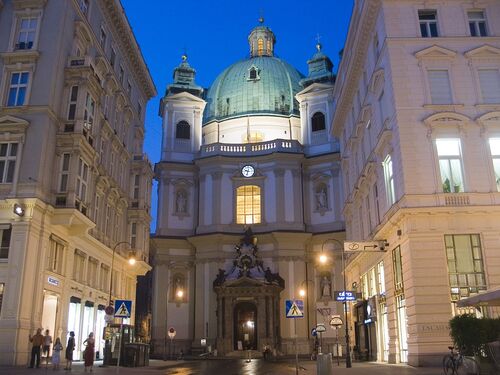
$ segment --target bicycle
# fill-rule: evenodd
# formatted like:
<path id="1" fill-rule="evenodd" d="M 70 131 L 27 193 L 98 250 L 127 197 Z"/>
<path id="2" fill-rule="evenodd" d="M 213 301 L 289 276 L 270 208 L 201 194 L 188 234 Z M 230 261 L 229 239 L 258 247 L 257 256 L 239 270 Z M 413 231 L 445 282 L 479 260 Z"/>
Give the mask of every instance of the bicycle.
<path id="1" fill-rule="evenodd" d="M 480 375 L 480 367 L 477 361 L 472 358 L 467 357 L 462 354 L 452 346 L 449 346 L 450 354 L 445 355 L 443 358 L 443 371 L 445 375 Z"/>

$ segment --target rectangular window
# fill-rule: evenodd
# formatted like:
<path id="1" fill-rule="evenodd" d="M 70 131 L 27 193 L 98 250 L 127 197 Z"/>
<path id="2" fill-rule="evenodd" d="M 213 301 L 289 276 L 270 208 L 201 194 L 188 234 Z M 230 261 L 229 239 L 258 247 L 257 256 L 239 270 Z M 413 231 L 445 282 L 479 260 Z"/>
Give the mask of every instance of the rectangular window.
<path id="1" fill-rule="evenodd" d="M 109 276 L 109 267 L 103 264 L 101 264 L 100 273 L 100 289 L 103 290 L 109 291 L 109 280 L 108 282 Z"/>
<path id="2" fill-rule="evenodd" d="M 134 181 L 133 194 L 133 198 L 134 200 L 138 200 L 139 199 L 140 183 L 140 175 L 136 174 L 135 176 L 134 174 Z"/>
<path id="3" fill-rule="evenodd" d="M 1 314 L 3 298 L 4 294 L 5 287 L 5 283 L 0 283 L 0 314 Z"/>
<path id="4" fill-rule="evenodd" d="M 98 261 L 97 259 L 90 257 L 89 256 L 89 260 L 87 270 L 87 281 L 88 285 L 94 288 L 97 288 L 98 284 L 97 283 L 97 279 Z"/>
<path id="5" fill-rule="evenodd" d="M 96 224 L 96 228 L 99 229 L 99 211 L 101 199 L 101 197 L 100 195 L 96 195 L 95 199 L 94 212 L 94 223 Z"/>
<path id="6" fill-rule="evenodd" d="M 20 106 L 25 105 L 27 89 L 29 80 L 29 72 L 13 72 L 11 75 L 10 84 L 8 93 L 7 106 Z"/>
<path id="7" fill-rule="evenodd" d="M 401 293 L 403 292 L 404 288 L 403 278 L 402 261 L 400 245 L 393 250 L 392 255 L 393 266 L 394 278 L 394 283 L 396 291 L 396 294 Z"/>
<path id="8" fill-rule="evenodd" d="M 48 270 L 62 275 L 63 270 L 63 266 L 64 250 L 65 246 L 61 243 L 51 238 L 50 241 L 50 250 L 49 257 Z"/>
<path id="9" fill-rule="evenodd" d="M 134 221 L 134 223 L 131 223 L 131 233 L 130 242 L 132 250 L 137 248 L 137 225 Z"/>
<path id="10" fill-rule="evenodd" d="M 111 228 L 111 207 L 108 203 L 106 206 L 105 229 L 104 227 L 104 231 L 105 235 L 109 237 L 110 236 Z"/>
<path id="11" fill-rule="evenodd" d="M 490 104 L 495 104 L 500 103 L 500 71 L 497 69 L 482 69 L 478 71 L 479 80 L 483 103 Z"/>
<path id="12" fill-rule="evenodd" d="M 489 140 L 490 150 L 492 158 L 494 173 L 495 182 L 497 187 L 497 191 L 499 191 L 500 193 L 500 138 L 490 138 Z"/>
<path id="13" fill-rule="evenodd" d="M 420 28 L 422 38 L 423 37 L 438 37 L 437 20 L 437 14 L 436 10 L 419 10 L 418 13 Z"/>
<path id="14" fill-rule="evenodd" d="M 116 58 L 116 52 L 114 48 L 112 46 L 111 50 L 110 59 L 110 63 L 113 68 L 115 66 Z"/>
<path id="15" fill-rule="evenodd" d="M 477 10 L 473 11 L 467 11 L 468 16 L 470 33 L 471 36 L 479 36 L 479 37 L 488 35 L 486 27 L 486 21 L 484 11 Z"/>
<path id="16" fill-rule="evenodd" d="M 105 49 L 106 45 L 107 35 L 103 27 L 101 27 L 100 32 L 100 44 L 103 49 Z"/>
<path id="17" fill-rule="evenodd" d="M 68 109 L 68 117 L 67 115 L 68 120 L 74 120 L 75 118 L 77 105 L 78 91 L 79 87 L 77 86 L 72 86 L 70 90 L 70 95 Z"/>
<path id="18" fill-rule="evenodd" d="M 18 147 L 18 143 L 0 143 L 0 183 L 12 183 L 14 178 L 15 169 L 17 154 Z"/>
<path id="19" fill-rule="evenodd" d="M 452 95 L 449 74 L 448 70 L 429 70 L 428 73 L 429 84 L 432 104 L 452 104 Z"/>
<path id="20" fill-rule="evenodd" d="M 86 256 L 84 253 L 77 249 L 75 249 L 74 257 L 73 270 L 73 278 L 75 281 L 82 282 L 84 281 L 84 268 Z"/>
<path id="21" fill-rule="evenodd" d="M 261 190 L 259 186 L 252 185 L 248 185 L 237 188 L 236 197 L 236 207 L 237 224 L 254 224 L 261 223 Z"/>
<path id="22" fill-rule="evenodd" d="M 11 235 L 11 229 L 10 225 L 6 224 L 0 224 L 0 259 L 7 259 L 9 254 L 10 243 Z"/>
<path id="23" fill-rule="evenodd" d="M 89 4 L 89 0 L 78 0 L 78 3 L 81 11 L 86 15 L 88 11 Z"/>
<path id="24" fill-rule="evenodd" d="M 91 125 L 92 125 L 94 121 L 95 111 L 95 101 L 90 94 L 87 93 L 84 115 L 84 121 Z"/>
<path id="25" fill-rule="evenodd" d="M 395 202 L 394 178 L 393 171 L 393 165 L 392 160 L 390 155 L 387 155 L 383 163 L 384 175 L 385 180 L 386 192 L 388 206 L 392 206 Z"/>
<path id="26" fill-rule="evenodd" d="M 67 187 L 69 176 L 69 172 L 71 155 L 69 153 L 65 153 L 62 155 L 61 162 L 61 172 L 59 188 L 59 192 L 65 192 L 67 191 Z"/>
<path id="27" fill-rule="evenodd" d="M 467 297 L 471 294 L 475 294 L 482 290 L 486 290 L 486 284 L 480 238 L 478 234 L 465 234 L 463 235 L 445 235 L 445 242 L 448 271 L 451 293 L 451 299 L 455 301 Z"/>
<path id="28" fill-rule="evenodd" d="M 386 290 L 385 283 L 385 277 L 384 262 L 382 261 L 380 262 L 379 262 L 377 266 L 378 284 L 378 290 L 381 295 L 385 294 Z"/>
<path id="29" fill-rule="evenodd" d="M 76 187 L 76 195 L 78 199 L 82 202 L 86 203 L 86 195 L 88 183 L 88 179 L 89 167 L 87 163 L 85 163 L 80 157 L 79 162 Z"/>
<path id="30" fill-rule="evenodd" d="M 462 174 L 461 148 L 460 139 L 454 139 L 451 138 L 447 139 L 436 139 L 436 144 L 440 170 L 443 193 L 458 193 L 464 191 L 464 186 Z"/>
<path id="31" fill-rule="evenodd" d="M 17 42 L 14 49 L 23 50 L 28 49 L 32 49 L 34 42 L 37 30 L 38 18 L 34 17 L 24 17 L 19 20 L 19 27 L 18 31 Z"/>

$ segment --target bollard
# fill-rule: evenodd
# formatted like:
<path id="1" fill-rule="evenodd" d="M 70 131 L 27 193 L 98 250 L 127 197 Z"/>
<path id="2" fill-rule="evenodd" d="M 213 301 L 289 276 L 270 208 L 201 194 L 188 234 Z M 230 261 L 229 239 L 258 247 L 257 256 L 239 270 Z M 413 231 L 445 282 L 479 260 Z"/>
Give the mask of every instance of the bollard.
<path id="1" fill-rule="evenodd" d="M 321 353 L 317 355 L 317 375 L 328 375 L 332 374 L 332 357 L 331 353 Z"/>

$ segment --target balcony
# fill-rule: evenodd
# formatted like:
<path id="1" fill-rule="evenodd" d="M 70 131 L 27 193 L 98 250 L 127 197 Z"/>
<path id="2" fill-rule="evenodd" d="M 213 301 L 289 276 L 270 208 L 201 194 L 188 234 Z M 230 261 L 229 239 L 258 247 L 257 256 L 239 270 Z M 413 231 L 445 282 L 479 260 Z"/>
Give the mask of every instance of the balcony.
<path id="1" fill-rule="evenodd" d="M 203 158 L 220 155 L 225 156 L 233 156 L 237 157 L 242 156 L 255 156 L 266 155 L 279 152 L 286 153 L 303 153 L 303 147 L 297 140 L 291 140 L 277 139 L 270 141 L 257 143 L 239 144 L 231 144 L 217 143 L 201 146 L 199 158 Z"/>

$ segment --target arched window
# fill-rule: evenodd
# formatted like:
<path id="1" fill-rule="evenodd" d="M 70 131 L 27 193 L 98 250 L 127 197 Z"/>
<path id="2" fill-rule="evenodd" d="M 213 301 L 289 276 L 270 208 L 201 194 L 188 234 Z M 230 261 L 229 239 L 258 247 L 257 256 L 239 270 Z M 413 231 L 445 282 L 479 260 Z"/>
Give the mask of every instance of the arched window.
<path id="1" fill-rule="evenodd" d="M 185 121 L 180 121 L 176 126 L 176 138 L 179 139 L 190 139 L 190 125 Z"/>
<path id="2" fill-rule="evenodd" d="M 324 114 L 320 112 L 316 112 L 312 117 L 312 130 L 313 132 L 318 131 L 325 130 L 326 126 L 325 125 L 325 118 Z"/>
<path id="3" fill-rule="evenodd" d="M 261 223 L 261 189 L 259 186 L 251 185 L 247 185 L 245 186 L 241 186 L 237 188 L 236 201 L 236 219 L 237 224 L 254 224 Z"/>
<path id="4" fill-rule="evenodd" d="M 258 56 L 262 56 L 264 52 L 264 42 L 262 38 L 259 38 L 257 42 L 258 46 Z"/>
<path id="5" fill-rule="evenodd" d="M 249 74 L 249 78 L 254 80 L 257 79 L 257 71 L 253 66 L 250 70 Z"/>

